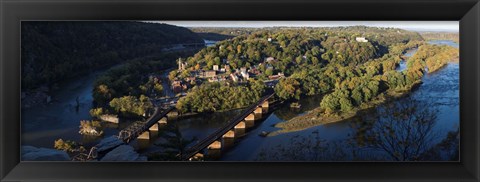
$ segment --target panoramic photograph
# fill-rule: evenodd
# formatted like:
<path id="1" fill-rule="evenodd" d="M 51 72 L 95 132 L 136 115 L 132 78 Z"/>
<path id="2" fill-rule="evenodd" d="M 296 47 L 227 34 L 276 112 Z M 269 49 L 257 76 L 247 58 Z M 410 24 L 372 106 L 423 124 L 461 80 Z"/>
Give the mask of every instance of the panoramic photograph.
<path id="1" fill-rule="evenodd" d="M 305 162 L 460 162 L 459 37 L 459 21 L 21 21 L 21 121 L 21 161 L 77 161 L 160 162 L 164 161 Z"/>

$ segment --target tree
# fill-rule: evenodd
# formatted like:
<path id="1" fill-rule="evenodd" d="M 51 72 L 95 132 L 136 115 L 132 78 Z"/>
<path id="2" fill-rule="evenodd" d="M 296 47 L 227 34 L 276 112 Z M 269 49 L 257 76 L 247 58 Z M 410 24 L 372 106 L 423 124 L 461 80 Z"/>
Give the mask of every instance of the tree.
<path id="1" fill-rule="evenodd" d="M 393 103 L 385 104 L 375 110 L 374 115 L 364 116 L 361 120 L 356 134 L 358 144 L 363 147 L 385 152 L 391 159 L 399 161 L 413 161 L 418 160 L 420 156 L 429 150 L 435 144 L 431 141 L 437 137 L 433 131 L 433 128 L 436 122 L 438 111 L 434 109 L 427 103 L 414 100 L 410 97 L 406 97 Z"/>
<path id="2" fill-rule="evenodd" d="M 173 71 L 171 71 L 168 76 L 169 80 L 173 81 L 173 79 L 174 81 L 177 75 L 177 71 L 175 70 Z"/>
<path id="3" fill-rule="evenodd" d="M 349 98 L 348 98 L 343 97 L 339 99 L 340 106 L 340 110 L 344 112 L 347 112 L 353 109 L 353 106 Z"/>
<path id="4" fill-rule="evenodd" d="M 300 97 L 301 93 L 300 84 L 296 79 L 292 78 L 284 78 L 286 79 L 281 79 L 274 89 L 276 94 L 281 98 L 284 99 L 291 99 L 293 98 L 298 100 Z"/>
<path id="5" fill-rule="evenodd" d="M 325 109 L 325 113 L 330 114 L 336 111 L 341 108 L 340 107 L 339 98 L 338 98 L 332 94 L 325 95 L 321 102 L 320 105 L 322 109 Z"/>
<path id="6" fill-rule="evenodd" d="M 118 112 L 129 115 L 139 116 L 143 116 L 148 110 L 153 108 L 153 104 L 150 102 L 149 98 L 143 95 L 141 95 L 139 99 L 133 96 L 124 96 L 119 98 L 115 98 L 110 101 L 110 107 L 114 108 L 116 112 Z"/>
<path id="7" fill-rule="evenodd" d="M 271 68 L 269 68 L 265 70 L 265 75 L 269 76 L 273 75 L 273 69 Z"/>

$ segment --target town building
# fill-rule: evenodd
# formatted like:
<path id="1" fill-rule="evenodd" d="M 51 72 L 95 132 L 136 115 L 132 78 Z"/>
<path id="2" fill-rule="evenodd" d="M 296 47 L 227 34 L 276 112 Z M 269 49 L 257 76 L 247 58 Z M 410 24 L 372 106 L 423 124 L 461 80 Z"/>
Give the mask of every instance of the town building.
<path id="1" fill-rule="evenodd" d="M 178 70 L 181 71 L 186 69 L 187 65 L 187 63 L 186 62 L 182 62 L 182 61 L 179 57 L 178 62 Z"/>
<path id="2" fill-rule="evenodd" d="M 368 42 L 368 40 L 364 37 L 356 37 L 355 41 L 356 40 L 358 42 Z"/>
<path id="3" fill-rule="evenodd" d="M 172 82 L 172 90 L 176 93 L 178 93 L 182 91 L 187 88 L 185 84 L 181 84 L 183 83 L 179 80 L 176 80 Z"/>
<path id="4" fill-rule="evenodd" d="M 205 71 L 205 76 L 203 77 L 210 78 L 217 76 L 216 75 L 216 71 L 212 70 L 207 70 L 209 71 Z"/>
<path id="5" fill-rule="evenodd" d="M 284 74 L 283 73 L 279 73 L 276 75 L 272 75 L 268 77 L 270 80 L 277 80 L 284 77 Z"/>
<path id="6" fill-rule="evenodd" d="M 271 57 L 268 57 L 264 60 L 269 63 L 275 61 L 275 58 Z"/>
<path id="7" fill-rule="evenodd" d="M 240 70 L 241 74 L 242 73 L 246 72 L 245 73 L 247 72 L 247 68 L 246 67 L 242 67 Z"/>
<path id="8" fill-rule="evenodd" d="M 238 82 L 239 80 L 238 76 L 237 75 L 232 73 L 233 74 L 230 74 L 231 79 L 235 82 Z"/>
<path id="9" fill-rule="evenodd" d="M 250 77 L 249 73 L 245 71 L 244 73 L 242 70 L 241 74 L 243 78 L 245 81 L 249 79 Z"/>

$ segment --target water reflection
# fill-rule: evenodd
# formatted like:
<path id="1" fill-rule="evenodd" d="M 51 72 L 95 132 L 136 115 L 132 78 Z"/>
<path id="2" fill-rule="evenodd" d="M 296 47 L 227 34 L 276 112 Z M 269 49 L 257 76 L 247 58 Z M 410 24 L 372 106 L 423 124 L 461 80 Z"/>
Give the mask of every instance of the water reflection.
<path id="1" fill-rule="evenodd" d="M 428 103 L 418 101 L 409 97 L 395 102 L 385 104 L 378 108 L 372 113 L 361 118 L 356 126 L 356 132 L 353 138 L 358 146 L 378 151 L 385 153 L 387 158 L 398 161 L 407 161 L 418 160 L 420 156 L 433 146 L 432 140 L 437 137 L 433 129 L 437 119 L 438 110 L 433 107 Z"/>
<path id="2" fill-rule="evenodd" d="M 326 140 L 321 137 L 318 130 L 311 132 L 310 135 L 296 135 L 290 138 L 288 142 L 272 147 L 263 148 L 255 160 L 278 161 L 429 161 L 458 160 L 458 145 L 459 135 L 458 128 L 448 133 L 447 137 L 443 138 L 440 132 L 434 129 L 439 111 L 429 102 L 422 102 L 411 97 L 407 97 L 400 100 L 384 104 L 369 113 L 362 116 L 354 118 L 350 124 L 352 131 L 349 136 L 343 139 L 331 140 Z"/>

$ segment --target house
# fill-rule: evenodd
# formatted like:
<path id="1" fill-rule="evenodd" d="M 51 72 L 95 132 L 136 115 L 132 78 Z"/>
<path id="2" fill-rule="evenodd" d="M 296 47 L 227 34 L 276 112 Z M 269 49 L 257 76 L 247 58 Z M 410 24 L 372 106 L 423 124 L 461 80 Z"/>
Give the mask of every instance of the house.
<path id="1" fill-rule="evenodd" d="M 247 68 L 246 67 L 242 67 L 240 70 L 241 73 L 245 72 L 246 73 L 247 72 Z"/>
<path id="2" fill-rule="evenodd" d="M 214 76 L 216 77 L 209 78 L 208 81 L 211 82 L 216 82 L 225 81 L 226 79 L 226 77 L 222 76 Z"/>
<path id="3" fill-rule="evenodd" d="M 276 60 L 274 59 L 276 58 L 271 57 L 268 57 L 264 60 L 269 63 Z"/>
<path id="4" fill-rule="evenodd" d="M 356 40 L 358 42 L 368 42 L 368 40 L 364 37 L 356 37 L 355 41 Z"/>
<path id="5" fill-rule="evenodd" d="M 182 91 L 184 86 L 182 86 L 182 82 L 180 80 L 176 80 L 172 82 L 172 90 L 176 93 L 177 93 Z"/>
<path id="6" fill-rule="evenodd" d="M 239 79 L 237 75 L 232 73 L 233 74 L 230 74 L 231 79 L 235 82 L 238 82 Z"/>
<path id="7" fill-rule="evenodd" d="M 244 80 L 248 80 L 250 77 L 249 73 L 245 71 L 246 72 L 241 72 L 241 74 L 244 79 Z"/>
<path id="8" fill-rule="evenodd" d="M 216 75 L 216 71 L 214 70 L 207 70 L 209 71 L 205 71 L 205 76 L 203 77 L 210 78 L 217 76 Z"/>
<path id="9" fill-rule="evenodd" d="M 218 71 L 219 70 L 219 66 L 217 65 L 213 65 L 213 69 L 214 71 Z"/>
<path id="10" fill-rule="evenodd" d="M 272 41 L 272 38 L 269 38 L 267 39 L 269 43 L 270 42 Z"/>
<path id="11" fill-rule="evenodd" d="M 272 75 L 268 77 L 270 80 L 277 80 L 284 77 L 284 74 L 283 73 L 279 73 L 276 75 Z"/>

